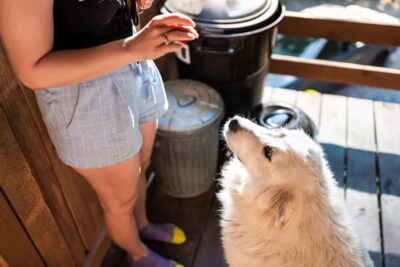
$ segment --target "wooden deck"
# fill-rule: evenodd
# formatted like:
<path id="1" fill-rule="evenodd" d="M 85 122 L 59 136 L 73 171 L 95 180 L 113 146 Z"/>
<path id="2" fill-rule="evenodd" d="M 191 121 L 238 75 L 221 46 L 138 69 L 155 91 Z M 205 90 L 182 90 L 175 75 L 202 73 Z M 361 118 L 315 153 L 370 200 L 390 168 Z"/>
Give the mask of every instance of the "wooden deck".
<path id="1" fill-rule="evenodd" d="M 262 101 L 285 101 L 295 104 L 305 111 L 314 121 L 319 129 L 318 141 L 323 145 L 332 169 L 343 191 L 343 195 L 350 207 L 355 223 L 376 266 L 383 267 L 400 267 L 400 217 L 397 213 L 400 209 L 400 105 L 331 95 L 311 94 L 289 90 L 267 88 Z M 182 246 L 149 243 L 149 246 L 164 255 L 182 262 L 185 266 L 202 267 L 222 267 L 227 266 L 224 262 L 218 224 L 218 203 L 215 197 L 216 186 L 202 196 L 189 199 L 176 199 L 163 194 L 153 185 L 150 190 L 148 207 L 150 219 L 156 222 L 172 221 L 184 228 L 188 235 L 188 242 Z M 120 250 L 114 247 L 102 266 L 128 267 Z"/>

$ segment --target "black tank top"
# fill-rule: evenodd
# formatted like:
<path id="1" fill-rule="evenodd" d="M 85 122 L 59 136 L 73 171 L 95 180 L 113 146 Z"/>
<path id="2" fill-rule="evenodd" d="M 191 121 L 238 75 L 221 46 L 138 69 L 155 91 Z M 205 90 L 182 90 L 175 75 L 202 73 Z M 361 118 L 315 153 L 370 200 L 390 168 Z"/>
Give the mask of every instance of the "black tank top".
<path id="1" fill-rule="evenodd" d="M 129 0 L 54 0 L 54 43 L 53 48 L 54 50 L 82 48 L 91 47 L 115 40 L 124 38 L 133 35 L 132 29 L 133 25 L 127 2 Z M 132 10 L 136 10 L 136 6 L 132 6 Z"/>

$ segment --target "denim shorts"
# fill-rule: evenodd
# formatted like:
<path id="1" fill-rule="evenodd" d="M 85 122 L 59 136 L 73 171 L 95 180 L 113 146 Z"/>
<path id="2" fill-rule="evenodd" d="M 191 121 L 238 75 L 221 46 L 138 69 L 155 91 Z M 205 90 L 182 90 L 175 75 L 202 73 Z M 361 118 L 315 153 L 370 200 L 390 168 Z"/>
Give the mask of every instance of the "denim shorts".
<path id="1" fill-rule="evenodd" d="M 142 144 L 142 139 L 139 124 L 158 118 L 167 110 L 168 104 L 162 79 L 158 70 L 152 60 L 129 64 L 95 79 L 80 83 L 59 87 L 54 87 L 35 91 L 36 99 L 49 134 L 59 157 L 64 163 L 70 166 L 82 168 L 99 168 L 119 163 L 138 153 Z"/>

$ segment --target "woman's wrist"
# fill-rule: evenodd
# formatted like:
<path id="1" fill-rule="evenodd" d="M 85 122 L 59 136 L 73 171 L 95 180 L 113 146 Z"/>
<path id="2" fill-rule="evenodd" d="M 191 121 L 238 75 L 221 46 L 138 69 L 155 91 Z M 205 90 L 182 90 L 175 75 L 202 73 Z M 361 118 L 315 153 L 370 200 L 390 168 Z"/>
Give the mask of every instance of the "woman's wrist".
<path id="1" fill-rule="evenodd" d="M 135 45 L 134 37 L 133 36 L 123 39 L 121 50 L 122 50 L 122 55 L 126 61 L 129 61 L 127 63 L 137 62 L 145 60 L 143 56 L 143 50 L 142 53 L 139 51 L 138 51 L 136 43 Z"/>

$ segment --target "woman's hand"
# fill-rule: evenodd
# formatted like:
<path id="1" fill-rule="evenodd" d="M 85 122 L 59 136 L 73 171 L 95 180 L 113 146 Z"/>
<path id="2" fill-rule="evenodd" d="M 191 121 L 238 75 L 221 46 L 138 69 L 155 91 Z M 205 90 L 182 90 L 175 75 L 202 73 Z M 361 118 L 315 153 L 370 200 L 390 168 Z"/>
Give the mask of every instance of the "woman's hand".
<path id="1" fill-rule="evenodd" d="M 141 61 L 145 60 L 158 58 L 168 53 L 178 51 L 181 46 L 180 41 L 191 41 L 198 37 L 198 34 L 194 28 L 195 24 L 190 18 L 180 14 L 169 14 L 163 15 L 156 16 L 134 36 L 130 37 L 126 39 L 124 47 L 133 58 Z"/>

